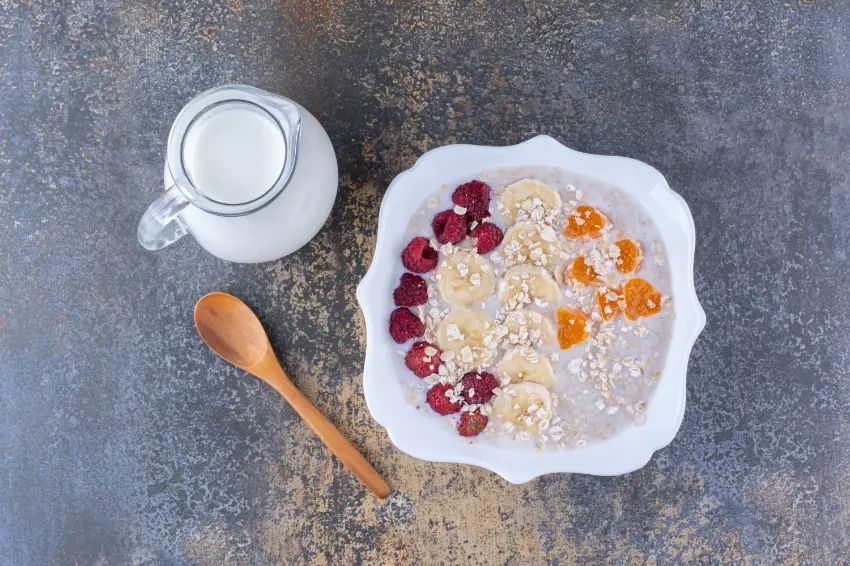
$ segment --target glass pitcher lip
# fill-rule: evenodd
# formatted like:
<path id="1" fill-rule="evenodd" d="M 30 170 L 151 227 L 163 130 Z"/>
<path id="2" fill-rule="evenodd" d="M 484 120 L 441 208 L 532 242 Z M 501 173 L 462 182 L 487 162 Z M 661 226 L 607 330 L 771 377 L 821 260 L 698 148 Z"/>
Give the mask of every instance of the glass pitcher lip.
<path id="1" fill-rule="evenodd" d="M 189 101 L 177 116 L 169 134 L 167 152 L 167 161 L 169 170 L 176 186 L 191 204 L 209 213 L 220 216 L 240 216 L 252 213 L 266 206 L 285 190 L 291 180 L 297 160 L 301 131 L 301 114 L 296 104 L 287 98 L 246 85 L 238 84 L 229 84 L 212 88 L 199 94 Z M 246 102 L 256 105 L 269 114 L 277 123 L 284 137 L 285 157 L 281 173 L 276 182 L 265 193 L 250 201 L 233 204 L 223 203 L 210 198 L 193 184 L 183 165 L 182 148 L 188 130 L 198 117 L 211 108 L 231 101 L 236 102 Z"/>

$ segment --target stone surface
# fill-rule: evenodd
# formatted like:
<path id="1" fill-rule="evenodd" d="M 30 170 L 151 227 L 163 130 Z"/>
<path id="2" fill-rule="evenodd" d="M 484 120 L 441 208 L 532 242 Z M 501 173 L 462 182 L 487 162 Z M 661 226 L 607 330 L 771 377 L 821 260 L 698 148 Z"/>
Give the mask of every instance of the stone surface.
<path id="1" fill-rule="evenodd" d="M 85 0 L 54 2 L 1 0 L 0 5 L 0 564 L 329 564 L 847 564 L 850 553 L 850 308 L 847 286 L 850 201 L 850 8 L 846 2 L 625 1 L 607 7 L 597 2 L 426 2 Z M 396 450 L 365 408 L 360 377 L 365 337 L 353 291 L 371 261 L 380 197 L 391 179 L 428 149 L 448 143 L 508 144 L 546 133 L 582 151 L 631 156 L 657 166 L 692 207 L 697 227 L 696 284 L 709 321 L 691 356 L 686 417 L 677 439 L 637 472 L 616 478 L 556 475 L 515 487 L 478 468 L 415 461 Z M 188 238 L 160 253 L 145 253 L 134 240 L 138 217 L 161 189 L 164 144 L 171 121 L 183 104 L 200 90 L 225 82 L 245 82 L 298 99 L 323 122 L 336 147 L 341 173 L 341 193 L 324 231 L 300 253 L 271 264 L 242 267 L 215 260 Z M 274 391 L 218 360 L 198 339 L 190 318 L 196 298 L 211 290 L 232 291 L 260 311 L 286 368 L 309 397 L 359 445 L 397 490 L 385 503 L 370 496 L 327 452 Z"/>

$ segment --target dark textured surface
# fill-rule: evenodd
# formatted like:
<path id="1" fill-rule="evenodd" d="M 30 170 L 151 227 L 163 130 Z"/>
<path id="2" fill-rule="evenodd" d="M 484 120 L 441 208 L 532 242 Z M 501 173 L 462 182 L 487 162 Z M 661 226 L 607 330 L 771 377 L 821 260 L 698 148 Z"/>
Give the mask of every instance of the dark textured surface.
<path id="1" fill-rule="evenodd" d="M 615 8 L 596 3 L 484 2 L 199 1 L 0 1 L 0 564 L 470 564 L 847 564 L 850 553 L 850 258 L 850 5 L 844 2 L 625 1 Z M 370 262 L 381 195 L 391 178 L 426 150 L 450 142 L 505 144 L 519 141 L 543 132 L 583 151 L 631 156 L 657 166 L 692 207 L 697 227 L 696 284 L 709 321 L 691 356 L 686 417 L 677 439 L 642 470 L 620 478 L 555 475 L 513 487 L 483 469 L 418 462 L 396 451 L 366 411 L 359 377 L 365 337 L 353 290 Z M 342 186 L 331 219 L 315 241 L 294 256 L 264 266 L 229 265 L 209 256 L 188 238 L 160 254 L 146 253 L 134 242 L 137 219 L 161 188 L 164 141 L 173 116 L 194 93 L 224 82 L 245 82 L 298 99 L 323 122 L 337 150 Z M 398 490 L 386 503 L 375 500 L 329 455 L 275 392 L 220 361 L 198 341 L 191 321 L 192 305 L 202 294 L 215 289 L 236 293 L 261 312 L 286 367 L 309 397 L 351 436 Z"/>

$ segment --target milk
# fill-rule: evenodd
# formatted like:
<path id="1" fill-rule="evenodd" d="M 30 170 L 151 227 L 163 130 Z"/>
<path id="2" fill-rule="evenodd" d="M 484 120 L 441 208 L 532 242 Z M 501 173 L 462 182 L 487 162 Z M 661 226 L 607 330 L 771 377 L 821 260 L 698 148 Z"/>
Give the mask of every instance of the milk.
<path id="1" fill-rule="evenodd" d="M 161 250 L 187 235 L 193 236 L 207 251 L 226 261 L 254 263 L 276 260 L 299 249 L 318 233 L 332 210 L 338 186 L 338 172 L 334 149 L 327 134 L 318 121 L 305 109 L 287 98 L 245 85 L 231 84 L 208 89 L 190 100 L 178 114 L 169 133 L 164 170 L 165 191 L 144 211 L 137 230 L 137 239 L 146 250 Z"/>
<path id="2" fill-rule="evenodd" d="M 297 105 L 302 121 L 296 168 L 286 189 L 266 207 L 247 215 L 234 217 L 216 216 L 193 206 L 188 207 L 180 216 L 199 243 L 212 254 L 228 261 L 247 263 L 270 261 L 291 253 L 306 244 L 320 229 L 331 211 L 336 194 L 338 174 L 333 146 L 320 123 L 303 107 Z M 228 198 L 239 202 L 259 196 L 273 184 L 279 174 L 281 161 L 275 157 L 285 155 L 283 140 L 269 134 L 263 117 L 254 113 L 228 110 L 219 118 L 202 125 L 200 117 L 196 126 L 204 127 L 195 134 L 191 128 L 185 142 L 196 148 L 218 145 L 209 140 L 220 140 L 232 150 L 223 156 L 240 174 L 221 170 L 223 181 L 205 176 L 202 190 L 216 200 Z M 197 159 L 192 164 L 198 175 L 217 166 L 214 160 L 205 158 L 201 150 L 184 148 L 184 161 L 189 169 L 188 159 Z M 165 186 L 169 187 L 173 180 L 166 163 L 165 172 Z M 231 136 L 241 139 L 242 146 L 226 141 Z M 235 124 L 236 120 L 230 116 L 241 116 L 240 120 L 247 118 L 247 124 Z M 207 129 L 216 135 L 203 139 Z"/>
<path id="3" fill-rule="evenodd" d="M 209 198 L 227 204 L 237 204 L 254 200 L 262 195 L 274 185 L 281 173 L 286 156 L 285 140 L 274 118 L 261 108 L 248 102 L 238 102 L 211 108 L 201 115 L 188 130 L 183 146 L 183 163 L 186 171 L 193 184 Z"/>

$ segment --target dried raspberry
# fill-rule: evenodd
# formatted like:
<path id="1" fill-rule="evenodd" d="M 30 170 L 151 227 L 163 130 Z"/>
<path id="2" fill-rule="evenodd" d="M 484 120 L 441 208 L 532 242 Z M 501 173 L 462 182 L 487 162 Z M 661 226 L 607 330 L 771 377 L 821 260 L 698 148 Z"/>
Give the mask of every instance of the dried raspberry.
<path id="1" fill-rule="evenodd" d="M 425 273 L 435 268 L 438 262 L 438 252 L 431 247 L 428 239 L 424 237 L 416 237 L 411 240 L 402 252 L 402 262 L 405 268 L 416 273 Z"/>
<path id="2" fill-rule="evenodd" d="M 475 227 L 471 232 L 471 236 L 477 239 L 477 250 L 479 254 L 486 254 L 493 250 L 502 242 L 504 235 L 500 228 L 493 223 L 485 222 Z"/>
<path id="3" fill-rule="evenodd" d="M 486 372 L 480 373 L 473 371 L 467 373 L 462 377 L 461 381 L 463 385 L 463 394 L 465 401 L 469 404 L 483 404 L 488 402 L 494 395 L 493 390 L 499 385 L 493 374 Z"/>
<path id="4" fill-rule="evenodd" d="M 456 413 L 461 410 L 462 405 L 462 401 L 452 402 L 446 394 L 446 392 L 454 388 L 450 385 L 442 383 L 437 383 L 427 392 L 427 399 L 428 403 L 434 411 L 441 415 L 446 415 Z"/>
<path id="5" fill-rule="evenodd" d="M 397 343 L 401 344 L 410 339 L 423 335 L 425 327 L 421 320 L 412 312 L 406 308 L 397 308 L 391 313 L 389 329 L 391 336 Z"/>
<path id="6" fill-rule="evenodd" d="M 429 342 L 419 341 L 412 346 L 405 358 L 405 364 L 417 377 L 424 378 L 436 373 L 441 362 L 440 358 L 441 350 Z"/>
<path id="7" fill-rule="evenodd" d="M 425 304 L 428 300 L 427 289 L 427 284 L 422 277 L 409 273 L 404 273 L 401 277 L 399 286 L 394 291 L 393 296 L 396 306 L 417 306 Z"/>
<path id="8" fill-rule="evenodd" d="M 453 203 L 467 210 L 466 215 L 468 221 L 480 221 L 490 216 L 489 208 L 490 202 L 491 188 L 488 184 L 475 180 L 458 186 L 452 196 Z"/>
<path id="9" fill-rule="evenodd" d="M 457 429 L 460 435 L 466 437 L 471 437 L 476 436 L 484 430 L 488 423 L 489 418 L 477 411 L 469 411 L 461 414 L 460 418 L 457 425 Z"/>
<path id="10" fill-rule="evenodd" d="M 467 234 L 468 228 L 466 217 L 461 215 L 456 214 L 453 210 L 447 210 L 436 214 L 432 222 L 432 227 L 439 243 L 444 244 L 450 243 L 456 244 L 462 241 Z"/>

